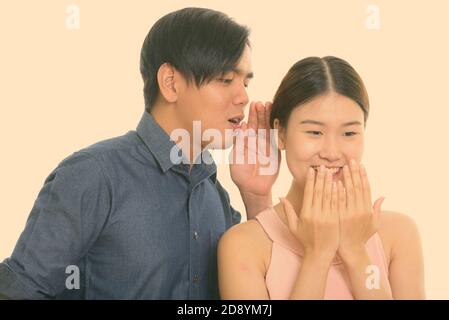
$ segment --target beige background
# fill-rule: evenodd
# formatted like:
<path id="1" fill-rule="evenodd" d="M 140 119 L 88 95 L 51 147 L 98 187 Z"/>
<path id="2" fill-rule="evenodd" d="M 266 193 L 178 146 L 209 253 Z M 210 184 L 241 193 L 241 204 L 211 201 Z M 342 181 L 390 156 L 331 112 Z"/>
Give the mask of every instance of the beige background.
<path id="1" fill-rule="evenodd" d="M 449 50 L 447 43 L 449 27 L 449 2 L 444 0 L 394 1 L 379 0 L 309 1 L 181 1 L 115 1 L 0 1 L 0 141 L 2 150 L 0 164 L 0 260 L 10 255 L 23 228 L 34 201 L 48 174 L 61 160 L 75 151 L 102 139 L 123 134 L 135 128 L 143 110 L 142 84 L 138 68 L 139 55 L 142 42 L 152 24 L 165 13 L 187 6 L 202 6 L 221 10 L 252 29 L 254 79 L 249 91 L 252 100 L 270 100 L 285 73 L 294 62 L 309 55 L 334 55 L 347 59 L 362 75 L 371 98 L 371 115 L 368 123 L 366 149 L 364 159 L 374 191 L 373 197 L 386 196 L 384 209 L 399 211 L 410 215 L 419 226 L 424 247 L 427 295 L 433 299 L 449 299 L 449 261 L 447 246 L 449 238 L 448 172 L 449 154 L 447 145 Z M 232 204 L 244 214 L 244 209 L 237 190 L 230 180 L 227 166 L 219 165 L 219 177 L 230 192 Z M 284 162 L 273 192 L 274 199 L 286 193 L 290 184 L 289 172 Z M 69 30 L 66 26 L 68 4 L 76 4 L 80 10 L 80 30 Z M 365 27 L 372 14 L 366 10 L 370 4 L 380 9 L 380 30 L 373 30 Z"/>

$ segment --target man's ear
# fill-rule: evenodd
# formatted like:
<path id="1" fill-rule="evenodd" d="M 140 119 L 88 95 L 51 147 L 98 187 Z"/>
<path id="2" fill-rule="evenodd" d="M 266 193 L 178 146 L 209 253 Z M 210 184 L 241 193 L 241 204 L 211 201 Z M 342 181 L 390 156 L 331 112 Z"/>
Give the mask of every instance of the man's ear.
<path id="1" fill-rule="evenodd" d="M 284 150 L 285 148 L 285 130 L 280 124 L 279 119 L 275 118 L 273 123 L 274 129 L 277 129 L 278 137 L 278 149 L 280 150 Z"/>
<path id="2" fill-rule="evenodd" d="M 175 80 L 175 68 L 168 63 L 163 63 L 159 68 L 157 75 L 158 84 L 160 93 L 164 98 L 167 102 L 172 103 L 176 102 L 178 98 L 178 93 L 176 89 Z"/>

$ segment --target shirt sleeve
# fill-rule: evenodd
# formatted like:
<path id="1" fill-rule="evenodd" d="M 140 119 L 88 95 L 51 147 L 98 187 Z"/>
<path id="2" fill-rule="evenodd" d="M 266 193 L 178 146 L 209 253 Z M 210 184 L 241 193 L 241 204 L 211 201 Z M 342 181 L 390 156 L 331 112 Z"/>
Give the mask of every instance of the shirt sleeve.
<path id="1" fill-rule="evenodd" d="M 230 206 L 232 218 L 232 223 L 233 225 L 238 224 L 241 222 L 241 216 L 240 212 L 236 210 L 231 206 Z"/>
<path id="2" fill-rule="evenodd" d="M 11 256 L 0 263 L 0 297 L 15 299 L 49 299 L 54 298 L 65 289 L 66 279 L 69 275 L 66 271 L 68 266 L 76 266 L 84 256 L 100 233 L 106 222 L 111 209 L 112 187 L 100 164 L 93 156 L 83 152 L 77 152 L 60 163 L 56 169 L 49 175 L 40 191 L 25 225 L 25 229 L 20 236 Z"/>
<path id="3" fill-rule="evenodd" d="M 216 180 L 217 189 L 221 199 L 225 213 L 225 216 L 227 224 L 227 228 L 231 228 L 230 227 L 241 222 L 241 216 L 240 212 L 234 209 L 231 204 L 228 192 L 224 189 L 218 180 Z"/>

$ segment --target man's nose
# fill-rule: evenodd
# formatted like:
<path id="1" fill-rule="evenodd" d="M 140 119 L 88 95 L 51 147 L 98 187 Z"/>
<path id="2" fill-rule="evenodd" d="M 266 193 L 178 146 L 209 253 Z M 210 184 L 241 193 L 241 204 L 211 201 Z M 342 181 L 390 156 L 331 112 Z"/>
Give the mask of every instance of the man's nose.
<path id="1" fill-rule="evenodd" d="M 236 105 L 246 106 L 247 105 L 249 101 L 249 97 L 247 91 L 247 89 L 244 84 L 240 84 L 242 85 L 239 85 L 236 93 L 234 99 L 233 103 Z"/>

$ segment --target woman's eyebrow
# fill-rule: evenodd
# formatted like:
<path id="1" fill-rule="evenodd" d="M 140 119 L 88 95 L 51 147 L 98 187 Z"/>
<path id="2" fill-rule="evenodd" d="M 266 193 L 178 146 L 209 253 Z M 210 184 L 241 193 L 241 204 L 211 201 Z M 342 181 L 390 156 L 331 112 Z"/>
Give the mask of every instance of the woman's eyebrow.
<path id="1" fill-rule="evenodd" d="M 315 120 L 308 119 L 300 122 L 300 124 L 313 124 L 318 125 L 325 126 L 325 123 Z M 344 127 L 354 125 L 361 125 L 363 124 L 359 121 L 352 121 L 345 123 L 340 126 Z"/>

